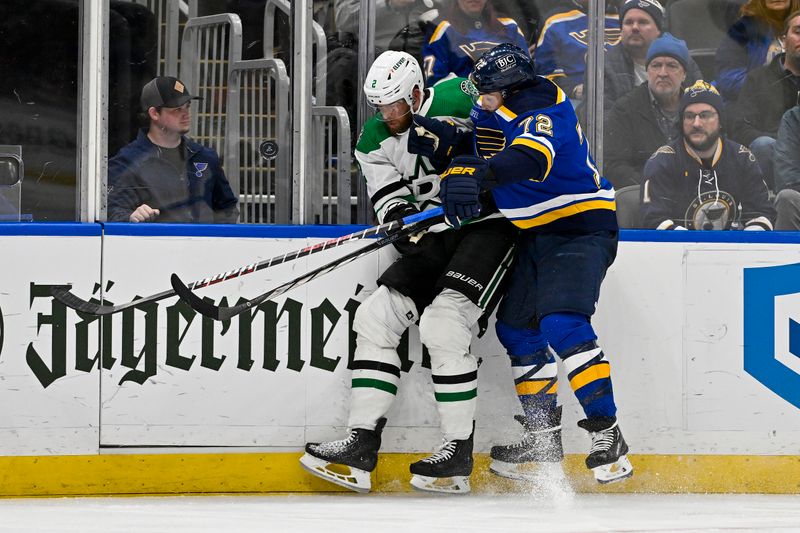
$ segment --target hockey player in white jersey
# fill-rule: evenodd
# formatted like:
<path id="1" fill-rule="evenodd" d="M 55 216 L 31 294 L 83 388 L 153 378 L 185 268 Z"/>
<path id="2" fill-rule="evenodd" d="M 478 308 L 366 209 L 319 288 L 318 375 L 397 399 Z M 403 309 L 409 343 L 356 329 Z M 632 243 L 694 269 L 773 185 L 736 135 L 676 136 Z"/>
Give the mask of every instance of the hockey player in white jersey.
<path id="1" fill-rule="evenodd" d="M 412 486 L 422 490 L 457 493 L 470 492 L 469 477 L 473 466 L 472 449 L 477 386 L 477 359 L 470 351 L 472 328 L 490 305 L 512 257 L 516 228 L 494 210 L 485 209 L 478 219 L 459 231 L 436 231 L 447 228 L 445 223 L 414 239 L 396 245 L 402 256 L 378 278 L 378 287 L 359 307 L 352 324 L 358 340 L 352 367 L 351 396 L 347 437 L 338 441 L 308 444 L 300 463 L 313 474 L 361 493 L 371 489 L 370 472 L 376 467 L 383 428 L 400 383 L 401 361 L 396 349 L 405 330 L 419 320 L 420 339 L 430 353 L 433 388 L 443 436 L 443 446 L 431 456 L 410 465 Z M 377 219 L 382 223 L 440 205 L 436 170 L 446 168 L 461 139 L 471 142 L 469 115 L 472 105 L 469 82 L 457 77 L 425 90 L 421 70 L 415 59 L 405 52 L 389 51 L 378 56 L 363 84 L 366 97 L 379 113 L 365 123 L 355 151 Z"/>

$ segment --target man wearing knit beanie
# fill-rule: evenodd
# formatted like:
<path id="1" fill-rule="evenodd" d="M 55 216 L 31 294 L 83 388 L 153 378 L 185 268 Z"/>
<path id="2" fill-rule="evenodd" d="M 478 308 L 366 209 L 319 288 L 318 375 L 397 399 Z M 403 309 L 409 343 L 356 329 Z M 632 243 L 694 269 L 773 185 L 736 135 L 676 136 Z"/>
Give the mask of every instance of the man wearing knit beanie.
<path id="1" fill-rule="evenodd" d="M 621 29 L 620 45 L 607 50 L 604 68 L 604 110 L 608 112 L 618 100 L 633 90 L 633 88 L 647 82 L 646 61 L 648 51 L 652 43 L 662 35 L 665 18 L 664 9 L 657 0 L 624 0 L 619 8 L 619 17 Z M 691 83 L 703 77 L 699 68 L 693 59 L 689 58 L 686 64 L 687 80 Z"/>
<path id="2" fill-rule="evenodd" d="M 725 108 L 723 100 L 717 89 L 712 85 L 701 80 L 685 90 L 680 100 L 679 111 L 681 116 L 685 118 L 685 112 L 690 105 L 697 104 L 706 104 L 713 107 L 713 111 L 717 112 L 720 130 L 724 129 L 724 114 Z M 689 109 L 690 113 L 698 108 L 693 107 Z M 701 109 L 700 111 L 711 111 L 707 109 Z"/>
<path id="3" fill-rule="evenodd" d="M 632 9 L 636 9 L 644 12 L 649 15 L 659 31 L 659 32 L 663 30 L 663 25 L 665 12 L 663 6 L 656 0 L 625 0 L 619 8 L 619 18 L 623 23 L 628 12 Z"/>
<path id="4" fill-rule="evenodd" d="M 666 33 L 651 44 L 647 57 L 647 82 L 636 87 L 620 99 L 608 114 L 604 130 L 605 164 L 605 174 L 616 188 L 642 183 L 642 172 L 648 158 L 659 147 L 679 137 L 679 104 L 682 86 L 686 79 L 686 64 L 689 54 L 685 43 Z"/>
<path id="5" fill-rule="evenodd" d="M 681 138 L 658 149 L 645 166 L 645 182 L 642 193 L 642 206 L 643 224 L 645 228 L 668 229 L 724 230 L 729 229 L 772 230 L 775 214 L 761 170 L 752 153 L 740 144 L 722 137 L 721 124 L 722 99 L 714 87 L 701 80 L 685 90 L 680 102 L 682 133 Z"/>

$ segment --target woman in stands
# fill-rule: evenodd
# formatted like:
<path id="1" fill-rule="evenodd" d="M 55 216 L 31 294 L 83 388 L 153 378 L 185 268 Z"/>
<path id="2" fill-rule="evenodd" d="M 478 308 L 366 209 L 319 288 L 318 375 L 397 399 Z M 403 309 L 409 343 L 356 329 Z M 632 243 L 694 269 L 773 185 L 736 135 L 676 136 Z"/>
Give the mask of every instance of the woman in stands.
<path id="1" fill-rule="evenodd" d="M 779 39 L 786 16 L 790 13 L 800 8 L 800 0 L 748 0 L 740 9 L 740 17 L 728 30 L 728 34 L 723 40 L 716 53 L 717 77 L 716 84 L 726 102 L 736 100 L 748 72 L 760 66 L 767 64 L 777 55 L 783 52 L 783 46 Z"/>

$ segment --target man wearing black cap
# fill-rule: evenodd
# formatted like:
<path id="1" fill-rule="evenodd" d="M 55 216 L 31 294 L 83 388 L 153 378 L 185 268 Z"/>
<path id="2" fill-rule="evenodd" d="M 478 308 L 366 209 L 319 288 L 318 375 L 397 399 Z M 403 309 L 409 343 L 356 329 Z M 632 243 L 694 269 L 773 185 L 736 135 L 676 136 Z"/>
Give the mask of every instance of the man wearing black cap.
<path id="1" fill-rule="evenodd" d="M 646 60 L 650 45 L 662 35 L 665 14 L 664 7 L 656 0 L 626 0 L 619 6 L 619 18 L 621 25 L 620 45 L 608 50 L 604 64 L 604 108 L 607 112 L 621 97 L 629 93 L 635 87 L 647 82 Z M 689 84 L 703 77 L 699 67 L 690 56 L 686 64 L 687 80 Z"/>
<path id="2" fill-rule="evenodd" d="M 642 192 L 642 217 L 644 227 L 667 230 L 724 230 L 728 229 L 773 230 L 774 210 L 769 199 L 769 192 L 756 159 L 747 148 L 721 136 L 724 122 L 724 105 L 721 97 L 714 87 L 703 81 L 699 81 L 684 91 L 680 101 L 680 114 L 682 126 L 682 138 L 658 149 L 645 166 L 645 182 Z"/>
<path id="3" fill-rule="evenodd" d="M 181 81 L 173 77 L 157 77 L 146 84 L 142 90 L 141 99 L 142 110 L 147 116 L 149 126 L 140 130 L 137 139 L 121 149 L 109 162 L 108 220 L 130 222 L 203 223 L 235 223 L 238 217 L 237 200 L 223 171 L 218 154 L 186 137 L 191 123 L 191 101 L 200 98 L 191 95 Z"/>

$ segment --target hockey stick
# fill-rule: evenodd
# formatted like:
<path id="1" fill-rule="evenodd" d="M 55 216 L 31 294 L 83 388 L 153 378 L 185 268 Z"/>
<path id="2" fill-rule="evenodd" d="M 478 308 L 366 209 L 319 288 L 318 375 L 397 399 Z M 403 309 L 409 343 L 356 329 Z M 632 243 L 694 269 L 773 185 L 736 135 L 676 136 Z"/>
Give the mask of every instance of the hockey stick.
<path id="1" fill-rule="evenodd" d="M 294 288 L 305 284 L 319 277 L 354 261 L 399 239 L 413 234 L 433 225 L 444 221 L 444 216 L 438 208 L 434 210 L 440 214 L 432 218 L 426 218 L 405 227 L 401 230 L 384 237 L 320 267 L 310 271 L 294 279 L 284 283 L 254 298 L 244 301 L 236 306 L 219 306 L 214 304 L 209 300 L 200 298 L 190 287 L 184 284 L 176 274 L 172 274 L 171 281 L 173 288 L 180 298 L 201 314 L 216 320 L 227 320 L 258 305 L 263 302 L 277 297 Z"/>
<path id="2" fill-rule="evenodd" d="M 244 266 L 187 284 L 188 290 L 194 290 L 233 279 L 274 266 L 289 262 L 302 257 L 340 246 L 348 242 L 369 238 L 377 235 L 395 232 L 405 227 L 410 226 L 421 228 L 431 226 L 426 222 L 440 218 L 443 212 L 442 208 L 436 208 L 386 223 L 310 246 L 262 261 Z M 145 303 L 159 301 L 176 295 L 176 291 L 171 289 L 148 296 L 136 299 L 126 303 L 117 305 L 106 305 L 81 299 L 71 292 L 68 284 L 51 288 L 51 295 L 57 300 L 77 311 L 93 315 L 110 315 Z M 425 226 L 415 226 L 422 221 L 426 221 Z"/>

